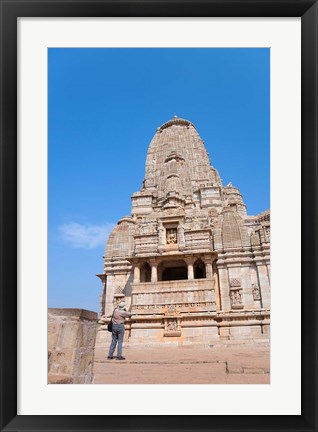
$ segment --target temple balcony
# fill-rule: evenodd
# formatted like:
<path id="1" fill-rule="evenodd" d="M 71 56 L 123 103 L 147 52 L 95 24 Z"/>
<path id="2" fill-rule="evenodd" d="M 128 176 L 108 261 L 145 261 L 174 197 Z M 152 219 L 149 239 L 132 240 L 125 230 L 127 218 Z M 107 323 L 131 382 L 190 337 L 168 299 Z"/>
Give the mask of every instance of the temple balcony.
<path id="1" fill-rule="evenodd" d="M 168 281 L 148 282 L 132 283 L 132 312 L 135 314 L 163 314 L 166 309 L 173 305 L 180 313 L 207 312 L 215 311 L 215 304 L 214 279 L 193 279 L 191 280 L 180 280 Z"/>
<path id="2" fill-rule="evenodd" d="M 194 279 L 174 280 L 151 282 L 146 282 L 132 283 L 132 294 L 145 293 L 157 293 L 185 291 L 204 290 L 209 290 L 214 289 L 214 279 L 205 279 Z"/>

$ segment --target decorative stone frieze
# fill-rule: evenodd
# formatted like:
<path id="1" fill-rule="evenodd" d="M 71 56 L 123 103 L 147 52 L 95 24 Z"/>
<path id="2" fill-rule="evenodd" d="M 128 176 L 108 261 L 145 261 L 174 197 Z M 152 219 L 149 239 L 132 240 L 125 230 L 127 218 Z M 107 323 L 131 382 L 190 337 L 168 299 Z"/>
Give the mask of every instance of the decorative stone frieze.
<path id="1" fill-rule="evenodd" d="M 232 289 L 236 289 L 240 287 L 241 287 L 241 282 L 240 280 L 236 278 L 232 278 L 231 280 L 230 278 L 230 288 Z"/>

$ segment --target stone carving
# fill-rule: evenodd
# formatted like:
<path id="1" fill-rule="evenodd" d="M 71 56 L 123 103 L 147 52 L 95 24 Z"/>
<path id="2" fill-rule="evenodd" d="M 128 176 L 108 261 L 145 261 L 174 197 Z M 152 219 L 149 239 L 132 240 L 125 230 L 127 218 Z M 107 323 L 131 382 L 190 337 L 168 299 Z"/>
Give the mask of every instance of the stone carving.
<path id="1" fill-rule="evenodd" d="M 230 278 L 230 287 L 240 287 L 241 285 L 241 284 L 240 280 L 236 278 L 232 278 L 231 280 Z"/>
<path id="2" fill-rule="evenodd" d="M 180 311 L 176 310 L 177 311 L 173 314 L 168 313 L 168 308 L 166 304 L 137 304 L 135 303 L 132 307 L 133 310 L 153 310 L 162 309 L 164 314 L 168 316 L 173 316 L 171 315 L 177 316 L 181 315 Z M 203 301 L 202 302 L 194 303 L 179 303 L 175 305 L 176 307 L 181 308 L 187 309 L 196 307 L 200 307 L 202 309 L 215 309 L 215 302 L 211 302 Z"/>
<path id="3" fill-rule="evenodd" d="M 134 231 L 134 235 L 141 235 L 143 234 L 143 230 L 142 227 L 141 222 L 137 222 L 137 224 Z"/>
<path id="4" fill-rule="evenodd" d="M 231 301 L 231 305 L 234 306 L 242 305 L 242 298 L 241 294 L 239 290 L 235 290 L 237 291 L 231 291 L 230 296 Z"/>
<path id="5" fill-rule="evenodd" d="M 253 299 L 256 300 L 260 300 L 260 290 L 258 285 L 254 284 L 252 284 Z"/>
<path id="6" fill-rule="evenodd" d="M 166 195 L 173 194 L 179 194 L 181 190 L 181 183 L 179 177 L 176 175 L 172 175 L 167 178 L 165 187 Z"/>
<path id="7" fill-rule="evenodd" d="M 166 241 L 168 245 L 172 244 L 176 244 L 177 242 L 177 230 L 175 229 L 167 229 Z"/>
<path id="8" fill-rule="evenodd" d="M 265 226 L 264 228 L 266 241 L 269 241 L 270 239 L 270 228 L 269 226 Z"/>
<path id="9" fill-rule="evenodd" d="M 115 289 L 115 294 L 117 294 L 122 293 L 123 289 L 121 286 L 117 286 Z"/>
<path id="10" fill-rule="evenodd" d="M 184 214 L 184 210 L 183 209 L 179 209 L 169 208 L 168 209 L 164 209 L 164 214 L 165 218 L 167 216 L 179 216 Z"/>
<path id="11" fill-rule="evenodd" d="M 165 307 L 164 314 L 167 316 L 179 316 L 180 314 L 179 310 L 177 309 L 175 305 L 172 304 Z"/>
<path id="12" fill-rule="evenodd" d="M 172 151 L 165 160 L 165 163 L 167 163 L 171 161 L 177 161 L 175 162 L 184 161 L 184 158 L 174 151 Z"/>
<path id="13" fill-rule="evenodd" d="M 137 226 L 136 233 L 136 234 L 143 235 L 147 235 L 156 233 L 157 228 L 155 223 L 152 221 L 144 221 L 141 225 Z"/>
<path id="14" fill-rule="evenodd" d="M 270 222 L 270 214 L 268 209 L 267 211 L 263 212 L 256 217 L 257 223 L 268 222 Z"/>
<path id="15" fill-rule="evenodd" d="M 165 318 L 164 323 L 165 330 L 164 332 L 164 336 L 169 337 L 179 337 L 181 336 L 180 319 L 180 318 L 175 319 Z"/>
<path id="16" fill-rule="evenodd" d="M 178 325 L 177 320 L 170 320 L 169 322 L 168 320 L 167 326 L 167 330 L 170 331 L 174 331 L 178 330 Z"/>
<path id="17" fill-rule="evenodd" d="M 124 300 L 125 296 L 122 292 L 117 292 L 119 293 L 115 293 L 113 299 L 113 307 L 116 307 L 120 302 Z"/>

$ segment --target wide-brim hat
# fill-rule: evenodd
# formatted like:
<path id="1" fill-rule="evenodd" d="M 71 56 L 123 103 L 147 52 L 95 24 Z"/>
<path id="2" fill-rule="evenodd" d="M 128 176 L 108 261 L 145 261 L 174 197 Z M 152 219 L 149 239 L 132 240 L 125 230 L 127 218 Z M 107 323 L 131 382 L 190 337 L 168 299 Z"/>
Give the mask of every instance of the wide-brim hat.
<path id="1" fill-rule="evenodd" d="M 118 305 L 118 307 L 122 309 L 126 307 L 126 303 L 122 301 L 122 303 L 121 301 Z"/>

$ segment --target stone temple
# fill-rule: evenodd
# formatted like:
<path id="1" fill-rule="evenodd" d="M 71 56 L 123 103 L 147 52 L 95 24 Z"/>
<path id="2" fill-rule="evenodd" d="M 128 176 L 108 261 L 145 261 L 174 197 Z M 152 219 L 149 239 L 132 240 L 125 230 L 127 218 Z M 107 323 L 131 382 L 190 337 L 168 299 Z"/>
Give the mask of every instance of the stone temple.
<path id="1" fill-rule="evenodd" d="M 193 123 L 176 116 L 158 128 L 149 146 L 146 160 L 145 175 L 140 191 L 133 193 L 131 215 L 122 217 L 109 236 L 104 259 L 104 273 L 99 275 L 103 283 L 100 318 L 109 316 L 118 302 L 125 300 L 133 315 L 126 323 L 126 340 L 131 344 L 207 344 L 214 341 L 231 340 L 269 340 L 270 297 L 270 214 L 269 209 L 256 216 L 248 216 L 240 190 L 230 183 L 224 187 L 218 172 L 211 164 L 203 142 Z"/>

